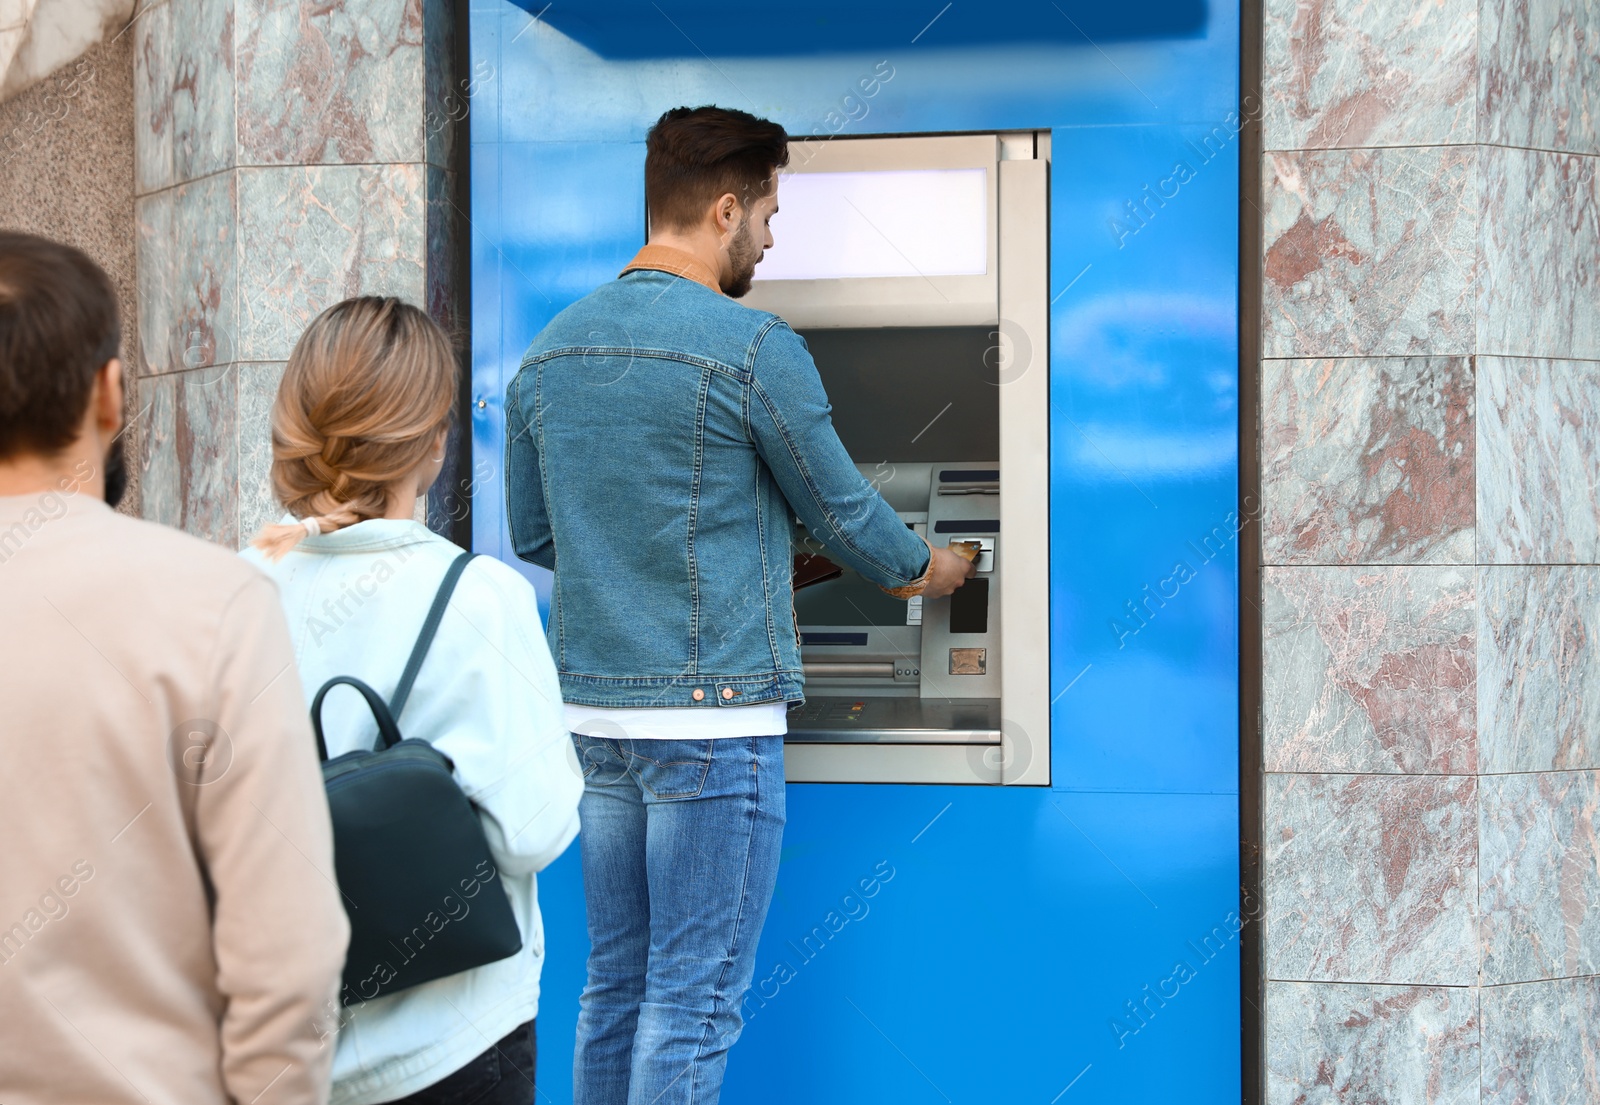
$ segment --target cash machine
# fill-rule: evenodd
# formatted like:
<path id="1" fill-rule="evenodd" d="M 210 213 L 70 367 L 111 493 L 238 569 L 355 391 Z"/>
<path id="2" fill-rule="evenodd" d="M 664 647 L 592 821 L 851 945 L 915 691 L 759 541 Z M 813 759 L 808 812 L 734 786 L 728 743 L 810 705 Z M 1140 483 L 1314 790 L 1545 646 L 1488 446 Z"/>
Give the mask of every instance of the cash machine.
<path id="1" fill-rule="evenodd" d="M 807 704 L 790 714 L 785 756 L 789 781 L 1041 785 L 1049 784 L 1048 316 L 1048 131 L 964 135 L 796 140 L 780 184 L 775 248 L 766 254 L 746 303 L 779 313 L 807 340 L 833 407 L 834 424 L 852 458 L 909 527 L 936 546 L 954 545 L 974 559 L 976 574 L 954 597 L 900 601 L 828 558 L 828 550 L 797 527 L 795 604 L 806 680 Z"/>

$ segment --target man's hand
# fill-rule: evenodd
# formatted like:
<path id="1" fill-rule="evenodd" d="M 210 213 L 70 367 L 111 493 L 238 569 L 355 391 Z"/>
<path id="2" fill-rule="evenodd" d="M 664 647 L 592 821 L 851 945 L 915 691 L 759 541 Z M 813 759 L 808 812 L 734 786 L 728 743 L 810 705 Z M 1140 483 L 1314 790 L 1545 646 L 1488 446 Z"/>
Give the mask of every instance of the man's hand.
<path id="1" fill-rule="evenodd" d="M 975 565 L 963 557 L 944 547 L 932 547 L 932 558 L 927 586 L 922 593 L 924 598 L 940 598 L 951 594 L 975 574 Z"/>

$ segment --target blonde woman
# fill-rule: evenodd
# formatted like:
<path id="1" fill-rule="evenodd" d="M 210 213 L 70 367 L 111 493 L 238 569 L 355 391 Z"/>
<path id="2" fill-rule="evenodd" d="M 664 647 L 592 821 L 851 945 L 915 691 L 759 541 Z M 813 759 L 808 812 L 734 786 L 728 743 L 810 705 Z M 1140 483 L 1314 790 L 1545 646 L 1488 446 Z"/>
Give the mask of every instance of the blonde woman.
<path id="1" fill-rule="evenodd" d="M 531 587 L 514 569 L 480 556 L 463 573 L 400 720 L 402 734 L 428 740 L 453 761 L 458 782 L 480 812 L 485 833 L 524 940 L 518 955 L 342 1009 L 333 1066 L 333 1105 L 391 1102 L 532 1102 L 534 1023 L 544 946 L 534 875 L 559 855 L 576 834 L 580 779 L 572 766 L 558 684 Z M 392 695 L 436 589 L 459 549 L 414 520 L 415 507 L 440 472 L 459 376 L 448 339 L 424 312 L 395 298 L 362 297 L 338 303 L 313 321 L 291 354 L 272 414 L 272 487 L 290 515 L 262 532 L 245 554 L 276 580 L 288 618 L 301 680 L 309 697 L 333 675 L 355 675 L 386 698 Z M 324 701 L 322 717 L 330 757 L 373 745 L 376 729 L 360 697 L 343 687 Z"/>

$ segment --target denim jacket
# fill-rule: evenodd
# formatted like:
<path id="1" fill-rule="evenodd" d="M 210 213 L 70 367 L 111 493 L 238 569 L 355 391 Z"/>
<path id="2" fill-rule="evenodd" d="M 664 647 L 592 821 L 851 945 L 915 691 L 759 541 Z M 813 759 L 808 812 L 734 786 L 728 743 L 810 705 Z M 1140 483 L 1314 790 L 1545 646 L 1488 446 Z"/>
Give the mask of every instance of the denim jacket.
<path id="1" fill-rule="evenodd" d="M 833 430 L 827 397 L 804 341 L 774 314 L 749 308 L 692 279 L 659 271 L 635 269 L 563 310 L 533 341 L 506 395 L 508 524 L 518 557 L 555 570 L 548 634 L 566 701 L 600 707 L 719 707 L 802 700 L 803 677 L 793 607 L 793 519 L 798 518 L 833 559 L 888 589 L 913 585 L 927 575 L 931 552 L 859 472 Z"/>

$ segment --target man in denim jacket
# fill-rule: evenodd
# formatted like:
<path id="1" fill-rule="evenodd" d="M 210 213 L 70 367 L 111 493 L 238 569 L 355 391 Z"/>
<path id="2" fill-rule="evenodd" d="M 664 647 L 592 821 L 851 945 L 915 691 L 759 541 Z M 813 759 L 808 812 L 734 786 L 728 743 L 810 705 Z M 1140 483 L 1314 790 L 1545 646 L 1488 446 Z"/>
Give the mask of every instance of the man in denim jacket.
<path id="1" fill-rule="evenodd" d="M 775 880 L 785 809 L 782 739 L 787 705 L 802 701 L 803 673 L 792 603 L 792 520 L 797 517 L 834 558 L 899 597 L 947 595 L 973 573 L 967 561 L 914 535 L 855 467 L 832 428 L 829 403 L 804 342 L 777 316 L 738 304 L 772 236 L 768 223 L 778 207 L 777 172 L 789 160 L 783 128 L 739 111 L 705 107 L 667 111 L 648 134 L 646 167 L 651 239 L 616 279 L 560 313 L 533 341 L 507 395 L 508 518 L 517 555 L 555 571 L 548 633 L 586 785 L 579 812 L 591 951 L 579 1019 L 575 1071 L 576 1105 L 708 1105 L 717 1101 Z"/>

